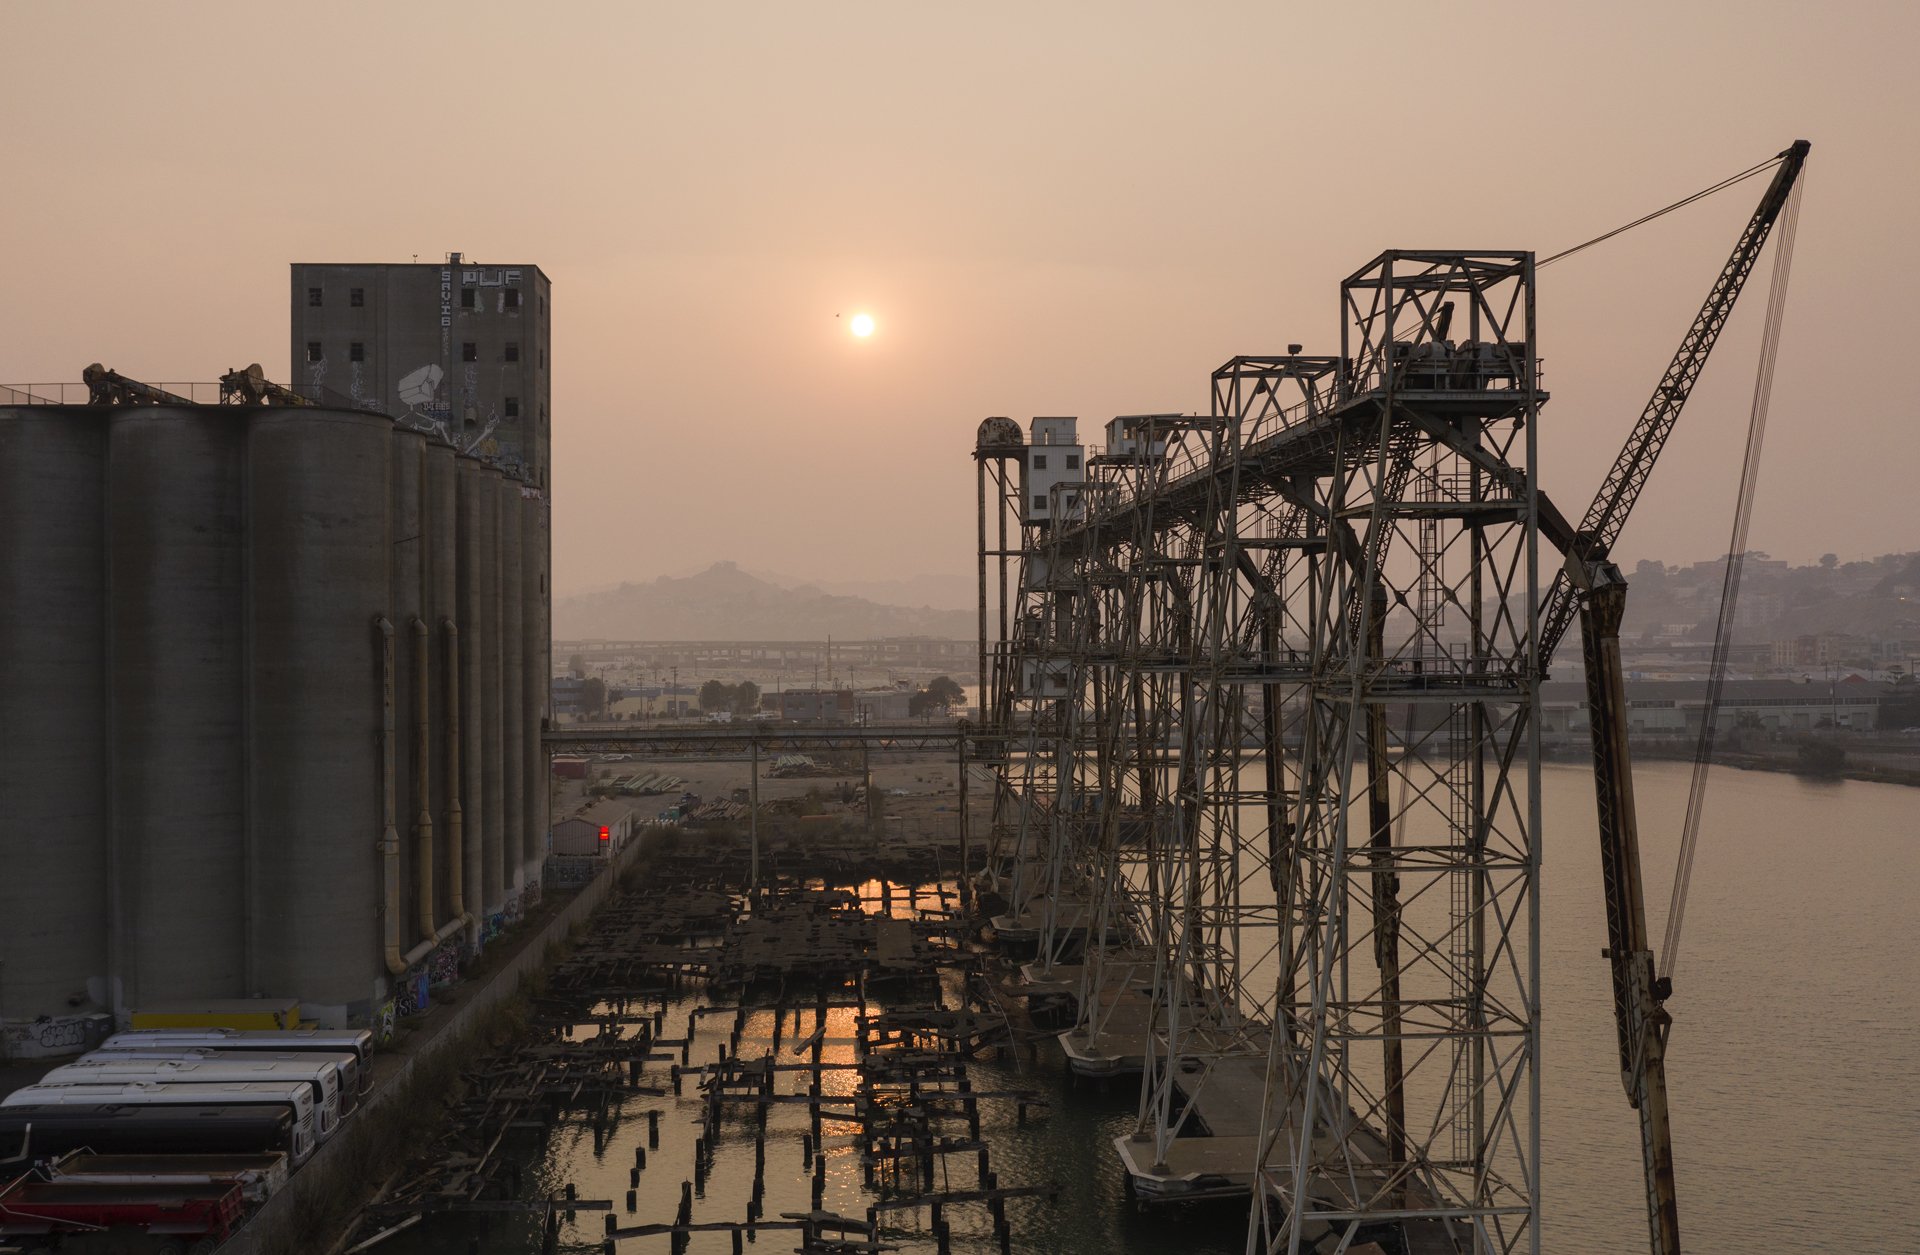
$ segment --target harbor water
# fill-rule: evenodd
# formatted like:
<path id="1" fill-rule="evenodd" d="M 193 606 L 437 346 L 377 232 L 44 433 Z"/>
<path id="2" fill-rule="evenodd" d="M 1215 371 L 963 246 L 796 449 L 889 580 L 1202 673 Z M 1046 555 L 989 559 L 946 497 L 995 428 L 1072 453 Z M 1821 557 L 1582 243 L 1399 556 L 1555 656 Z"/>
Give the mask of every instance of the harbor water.
<path id="1" fill-rule="evenodd" d="M 1896 786 L 1719 770 L 1709 794 L 1676 976 L 1669 1058 L 1683 1238 L 1697 1252 L 1920 1251 L 1920 1220 L 1910 1198 L 1913 1149 L 1920 1136 L 1920 792 Z M 1636 1120 L 1618 1081 L 1610 1007 L 1591 776 L 1576 765 L 1543 769 L 1544 1250 L 1582 1254 L 1646 1249 Z M 976 1090 L 1040 1089 L 1051 1103 L 1021 1125 L 1011 1102 L 983 1103 L 983 1129 L 1002 1186 L 1057 1182 L 1059 1198 L 1010 1201 L 1015 1250 L 1080 1255 L 1241 1252 L 1246 1236 L 1245 1206 L 1228 1204 L 1140 1215 L 1127 1200 L 1110 1141 L 1132 1129 L 1136 1099 L 1129 1087 L 1073 1085 L 1050 1045 L 1034 1059 L 972 1064 Z M 548 1138 L 525 1134 L 525 1195 L 559 1194 L 571 1182 L 582 1199 L 611 1199 L 619 1226 L 670 1222 L 692 1169 L 701 1104 L 691 1077 L 683 1097 L 632 1098 L 612 1130 L 599 1138 L 584 1116 L 561 1121 Z M 1652 763 L 1636 770 L 1653 936 L 1662 931 L 1688 777 L 1686 764 Z M 475 1219 L 437 1221 L 382 1244 L 397 1255 L 480 1250 L 492 1255 L 539 1250 L 538 1217 L 495 1215 L 484 1231 Z M 765 1218 L 810 1209 L 810 1172 L 803 1162 L 806 1106 L 772 1107 L 766 1153 Z M 754 1139 L 746 1113 L 731 1117 L 693 1210 L 694 1221 L 743 1219 L 754 1171 Z M 862 1217 L 870 1204 L 855 1153 L 827 1122 L 825 1209 Z M 997 1250 L 984 1207 L 948 1207 L 955 1252 Z M 880 1239 L 904 1250 L 935 1250 L 925 1216 L 899 1210 Z M 607 1213 L 581 1211 L 561 1230 L 561 1249 L 598 1250 Z M 706 1018 L 688 1053 L 695 1063 L 710 1060 L 733 1026 L 731 1015 Z M 852 1009 L 829 1013 L 826 1059 L 852 1059 Z M 771 1017 L 750 1019 L 741 1052 L 755 1055 L 772 1044 Z M 786 1251 L 798 1244 L 793 1231 L 763 1231 L 749 1250 Z M 731 1251 L 729 1233 L 697 1233 L 690 1252 Z M 668 1237 L 622 1239 L 621 1252 L 668 1251 Z M 678 1033 L 697 997 L 671 1003 L 666 1032 Z M 631 1213 L 625 1201 L 638 1148 L 647 1153 Z M 647 1108 L 660 1109 L 658 1146 L 649 1146 Z M 669 1084 L 663 1062 L 649 1067 L 648 1084 Z"/>

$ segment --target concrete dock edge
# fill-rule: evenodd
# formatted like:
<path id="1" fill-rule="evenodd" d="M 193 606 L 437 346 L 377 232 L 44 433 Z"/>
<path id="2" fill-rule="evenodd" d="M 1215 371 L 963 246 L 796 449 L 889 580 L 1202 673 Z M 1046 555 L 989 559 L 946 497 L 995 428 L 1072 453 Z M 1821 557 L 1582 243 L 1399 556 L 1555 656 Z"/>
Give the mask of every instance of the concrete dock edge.
<path id="1" fill-rule="evenodd" d="M 220 1255 L 274 1255 L 278 1252 L 315 1250 L 325 1236 L 298 1232 L 306 1204 L 336 1190 L 350 1188 L 366 1169 L 349 1153 L 354 1122 L 370 1119 L 405 1092 L 414 1070 L 463 1038 L 491 1012 L 518 991 L 525 979 L 543 966 L 550 945 L 563 939 L 613 894 L 622 874 L 629 868 L 644 842 L 636 838 L 615 855 L 607 869 L 588 884 L 491 978 L 462 993 L 462 999 L 448 1023 L 363 1101 L 357 1113 L 274 1196 L 219 1248 Z"/>

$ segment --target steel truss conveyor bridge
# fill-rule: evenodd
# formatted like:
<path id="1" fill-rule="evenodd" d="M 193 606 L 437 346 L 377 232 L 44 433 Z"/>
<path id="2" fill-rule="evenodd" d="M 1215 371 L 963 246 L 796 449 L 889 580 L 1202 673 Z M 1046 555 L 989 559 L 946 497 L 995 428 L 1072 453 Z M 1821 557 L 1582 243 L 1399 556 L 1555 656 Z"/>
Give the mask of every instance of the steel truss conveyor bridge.
<path id="1" fill-rule="evenodd" d="M 1141 1074 L 1137 1119 L 1115 1147 L 1140 1202 L 1249 1197 L 1249 1252 L 1341 1251 L 1372 1240 L 1404 1253 L 1540 1250 L 1539 681 L 1576 610 L 1583 617 L 1623 1084 L 1640 1114 L 1652 1249 L 1679 1251 L 1663 1065 L 1668 991 L 1648 952 L 1624 736 L 1603 735 L 1623 706 L 1610 634 L 1625 586 L 1606 557 L 1777 218 L 1787 217 L 1770 310 L 1782 299 L 1803 143 L 1711 190 L 1772 170 L 1774 179 L 1579 528 L 1540 494 L 1536 473 L 1542 389 L 1531 252 L 1387 251 L 1341 283 L 1339 354 L 1234 357 L 1213 373 L 1207 413 L 1120 416 L 1090 453 L 1071 418 L 986 419 L 977 435 L 983 755 L 997 771 L 987 867 L 1001 938 L 1034 948 L 1022 978 L 1071 1010 L 1060 1041 L 1071 1068 L 1086 1075 Z"/>
<path id="2" fill-rule="evenodd" d="M 1534 348 L 1531 254 L 1394 251 L 1343 283 L 1341 353 L 1233 358 L 1213 374 L 1209 413 L 1118 419 L 1078 480 L 1031 493 L 1030 447 L 991 419 L 980 434 L 984 511 L 1019 520 L 1019 544 L 982 552 L 1019 569 L 1008 634 L 990 663 L 997 699 L 986 720 L 1008 745 L 994 830 L 1010 934 L 1036 937 L 1031 979 L 1072 983 L 1078 1019 L 1062 1041 L 1073 1067 L 1092 1074 L 1140 1070 L 1144 1085 L 1135 1130 L 1116 1144 L 1134 1192 L 1147 1201 L 1258 1193 L 1265 1237 L 1278 1245 L 1388 1226 L 1415 1248 L 1465 1249 L 1470 1232 L 1492 1235 L 1484 1250 L 1525 1249 L 1535 1210 L 1537 758 L 1528 752 L 1539 678 L 1533 608 L 1539 601 L 1534 441 L 1544 395 Z"/>

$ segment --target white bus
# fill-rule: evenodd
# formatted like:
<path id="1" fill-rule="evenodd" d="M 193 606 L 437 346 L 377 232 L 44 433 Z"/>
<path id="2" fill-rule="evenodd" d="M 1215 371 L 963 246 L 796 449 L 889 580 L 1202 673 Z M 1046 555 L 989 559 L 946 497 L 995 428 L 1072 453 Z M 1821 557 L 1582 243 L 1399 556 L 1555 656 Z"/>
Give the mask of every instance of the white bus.
<path id="1" fill-rule="evenodd" d="M 210 1046 L 118 1046 L 108 1045 L 88 1053 L 80 1061 L 115 1058 L 142 1058 L 188 1062 L 253 1060 L 292 1063 L 310 1060 L 318 1064 L 332 1066 L 337 1074 L 339 1117 L 344 1118 L 357 1108 L 360 1095 L 358 1058 L 349 1052 L 236 1050 Z"/>
<path id="2" fill-rule="evenodd" d="M 313 1051 L 353 1053 L 358 1062 L 358 1091 L 364 1093 L 371 1083 L 370 1061 L 373 1048 L 373 1033 L 365 1029 L 242 1030 L 224 1028 L 163 1028 L 124 1031 L 113 1035 L 102 1044 L 102 1049 L 145 1047 L 199 1046 L 230 1050 L 258 1050 L 272 1052 Z"/>
<path id="3" fill-rule="evenodd" d="M 322 1143 L 334 1134 L 342 1115 L 338 1069 L 333 1062 L 316 1055 L 297 1055 L 290 1061 L 248 1057 L 215 1060 L 156 1057 L 110 1053 L 95 1053 L 51 1070 L 41 1080 L 40 1084 L 74 1084 L 119 1083 L 122 1079 L 187 1084 L 218 1082 L 274 1082 L 282 1080 L 304 1082 L 312 1088 L 315 1108 L 315 1133 Z"/>
<path id="4" fill-rule="evenodd" d="M 286 1081 L 244 1083 L 240 1082 L 184 1084 L 133 1080 L 123 1083 L 42 1083 L 24 1087 L 0 1099 L 0 1107 L 51 1105 L 190 1106 L 206 1108 L 256 1106 L 272 1106 L 290 1111 L 294 1122 L 289 1165 L 297 1167 L 310 1157 L 315 1147 L 313 1087 L 310 1083 Z"/>

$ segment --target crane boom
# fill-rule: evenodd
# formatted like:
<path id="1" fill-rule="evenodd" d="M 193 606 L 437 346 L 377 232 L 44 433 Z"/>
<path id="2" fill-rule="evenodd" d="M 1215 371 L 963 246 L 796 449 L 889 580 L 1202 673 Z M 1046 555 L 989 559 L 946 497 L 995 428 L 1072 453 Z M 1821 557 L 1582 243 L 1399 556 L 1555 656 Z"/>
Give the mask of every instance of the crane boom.
<path id="1" fill-rule="evenodd" d="M 1779 155 L 1780 165 L 1601 486 L 1577 530 L 1566 534 L 1564 521 L 1543 512 L 1541 522 L 1549 537 L 1567 556 L 1566 566 L 1556 577 L 1540 614 L 1540 664 L 1543 669 L 1575 616 L 1586 565 L 1607 559 L 1748 279 L 1810 152 L 1810 143 L 1801 139 Z"/>
<path id="2" fill-rule="evenodd" d="M 1581 602 L 1582 634 L 1602 859 L 1602 886 L 1609 941 L 1604 954 L 1610 965 L 1622 1084 L 1639 1115 L 1651 1248 L 1655 1255 L 1680 1255 L 1677 1202 L 1664 1057 L 1670 1018 L 1663 1005 L 1671 985 L 1657 975 L 1647 929 L 1637 820 L 1628 742 L 1627 706 L 1618 632 L 1625 607 L 1626 583 L 1613 563 L 1599 562 L 1589 569 L 1591 584 Z"/>
<path id="3" fill-rule="evenodd" d="M 1658 974 L 1648 935 L 1619 640 L 1627 583 L 1608 557 L 1799 176 L 1811 145 L 1799 140 L 1779 156 L 1781 164 L 1579 527 L 1572 532 L 1557 511 L 1541 511 L 1541 527 L 1566 555 L 1538 619 L 1542 670 L 1577 612 L 1580 618 L 1597 802 L 1610 967 L 1622 1084 L 1639 1117 L 1651 1249 L 1655 1255 L 1679 1255 L 1681 1250 L 1664 1055 L 1671 1019 L 1664 1006 L 1672 982 Z"/>

